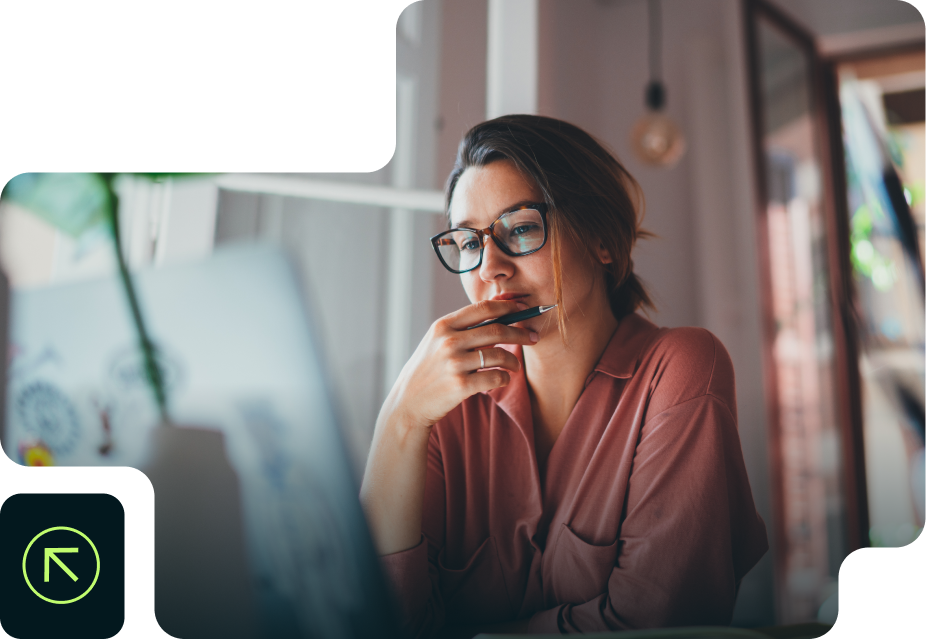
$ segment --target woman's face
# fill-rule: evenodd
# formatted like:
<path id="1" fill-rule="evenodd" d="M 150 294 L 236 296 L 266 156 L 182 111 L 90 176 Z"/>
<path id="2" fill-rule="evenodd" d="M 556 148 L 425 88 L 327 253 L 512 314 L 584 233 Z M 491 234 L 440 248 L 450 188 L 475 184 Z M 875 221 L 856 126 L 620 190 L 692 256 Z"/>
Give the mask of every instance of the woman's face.
<path id="1" fill-rule="evenodd" d="M 549 240 L 541 250 L 525 256 L 515 257 L 507 255 L 491 240 L 485 245 L 481 266 L 460 276 L 470 302 L 490 299 L 515 300 L 529 307 L 555 304 L 554 275 L 551 244 Z M 481 229 L 487 228 L 503 213 L 524 204 L 543 202 L 543 196 L 537 185 L 527 178 L 509 160 L 499 160 L 482 167 L 470 167 L 463 172 L 454 189 L 450 208 L 451 226 Z M 588 253 L 567 240 L 560 247 L 563 276 L 563 300 L 567 317 L 574 318 L 591 304 L 607 303 L 603 277 L 596 278 L 596 269 L 602 269 L 589 258 Z M 556 329 L 555 311 L 521 323 L 525 327 L 543 334 Z"/>

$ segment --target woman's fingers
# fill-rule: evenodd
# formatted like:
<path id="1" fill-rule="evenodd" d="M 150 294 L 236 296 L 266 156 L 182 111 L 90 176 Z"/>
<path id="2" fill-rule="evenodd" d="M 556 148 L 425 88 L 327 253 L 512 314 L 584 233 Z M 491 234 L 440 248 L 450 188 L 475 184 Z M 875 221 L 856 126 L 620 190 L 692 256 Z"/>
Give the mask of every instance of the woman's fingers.
<path id="1" fill-rule="evenodd" d="M 488 320 L 497 318 L 507 314 L 513 313 L 527 308 L 526 304 L 510 300 L 484 300 L 472 304 L 446 316 L 449 328 L 462 330 Z"/>
<path id="2" fill-rule="evenodd" d="M 460 360 L 461 367 L 459 372 L 463 373 L 476 371 L 480 369 L 493 368 L 499 367 L 512 371 L 518 371 L 520 368 L 520 362 L 514 354 L 502 348 L 484 348 L 467 353 L 465 357 Z"/>
<path id="3" fill-rule="evenodd" d="M 475 393 L 506 385 L 510 382 L 510 373 L 520 370 L 521 364 L 517 357 L 496 344 L 514 344 L 531 345 L 537 341 L 537 335 L 522 327 L 491 324 L 470 330 L 465 330 L 481 322 L 523 309 L 526 305 L 511 301 L 497 301 L 487 300 L 470 306 L 448 315 L 434 322 L 398 378 L 383 410 L 390 414 L 402 414 L 407 422 L 424 427 L 434 424 L 463 400 Z"/>
<path id="4" fill-rule="evenodd" d="M 457 337 L 466 342 L 470 349 L 486 346 L 492 346 L 498 344 L 512 344 L 531 345 L 536 342 L 536 333 L 524 328 L 500 324 L 490 324 L 479 328 L 468 331 L 457 333 Z"/>
<path id="5" fill-rule="evenodd" d="M 490 370 L 483 370 L 472 374 L 471 378 L 477 392 L 483 392 L 508 385 L 511 380 L 511 376 L 509 372 L 499 369 L 492 369 Z"/>
<path id="6" fill-rule="evenodd" d="M 481 370 L 473 373 L 468 376 L 467 381 L 468 393 L 473 394 L 483 392 L 507 385 L 511 378 L 509 373 L 498 368 L 489 370 Z"/>

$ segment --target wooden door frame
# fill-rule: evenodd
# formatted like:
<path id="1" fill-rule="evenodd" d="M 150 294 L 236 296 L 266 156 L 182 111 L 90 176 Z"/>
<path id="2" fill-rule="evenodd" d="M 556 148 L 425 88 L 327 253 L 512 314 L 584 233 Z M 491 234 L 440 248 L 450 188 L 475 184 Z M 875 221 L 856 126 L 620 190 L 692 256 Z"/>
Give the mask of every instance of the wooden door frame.
<path id="1" fill-rule="evenodd" d="M 861 348 L 858 328 L 861 322 L 850 257 L 851 249 L 851 236 L 845 149 L 843 143 L 838 68 L 841 64 L 889 57 L 912 52 L 923 52 L 926 41 L 870 48 L 827 56 L 818 56 L 816 77 L 821 103 L 816 115 L 821 130 L 825 135 L 821 149 L 821 160 L 825 162 L 826 216 L 828 234 L 832 239 L 829 254 L 834 313 L 837 320 L 834 324 L 837 341 L 837 372 L 844 410 L 848 410 L 843 429 L 846 450 L 843 454 L 847 488 L 855 486 L 857 501 L 847 500 L 847 516 L 851 505 L 855 510 L 854 519 L 849 519 L 848 552 L 870 545 L 870 525 L 866 476 L 861 376 L 858 364 Z M 854 539 L 852 528 L 853 522 L 856 528 Z M 840 353 L 845 364 L 839 364 Z"/>
<path id="2" fill-rule="evenodd" d="M 775 334 L 767 224 L 767 184 L 763 143 L 763 117 L 757 32 L 758 20 L 767 20 L 805 53 L 809 62 L 811 107 L 816 133 L 814 144 L 821 168 L 824 198 L 823 206 L 827 235 L 827 260 L 831 296 L 835 368 L 836 412 L 841 442 L 841 468 L 846 525 L 845 534 L 847 553 L 869 545 L 869 516 L 864 451 L 858 340 L 854 315 L 854 295 L 849 256 L 849 227 L 840 113 L 834 65 L 820 57 L 812 34 L 767 0 L 743 0 L 749 79 L 749 88 L 756 188 L 755 206 L 763 322 L 763 363 L 770 429 L 770 459 L 773 488 L 774 534 L 779 550 L 785 542 L 781 436 L 777 378 L 773 349 Z M 776 572 L 780 579 L 785 567 L 786 554 L 779 551 L 776 555 Z"/>

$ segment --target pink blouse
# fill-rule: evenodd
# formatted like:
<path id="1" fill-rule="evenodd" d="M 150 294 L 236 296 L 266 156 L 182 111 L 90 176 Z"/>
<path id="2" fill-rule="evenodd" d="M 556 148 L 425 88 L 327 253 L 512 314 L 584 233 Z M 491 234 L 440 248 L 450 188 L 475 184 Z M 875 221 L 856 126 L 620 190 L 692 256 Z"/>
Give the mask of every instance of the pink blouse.
<path id="1" fill-rule="evenodd" d="M 421 544 L 413 548 L 382 557 L 385 573 L 395 592 L 405 628 L 410 636 L 427 637 L 446 625 L 484 624 L 528 618 L 531 632 L 550 633 L 729 623 L 740 580 L 768 549 L 765 525 L 756 511 L 738 439 L 733 367 L 724 346 L 708 331 L 697 328 L 661 329 L 635 313 L 622 319 L 549 455 L 545 480 L 541 484 L 535 452 L 530 401 L 524 373 L 513 374 L 510 385 L 468 398 L 435 425 L 430 436 Z M 520 347 L 511 348 L 521 358 Z"/>

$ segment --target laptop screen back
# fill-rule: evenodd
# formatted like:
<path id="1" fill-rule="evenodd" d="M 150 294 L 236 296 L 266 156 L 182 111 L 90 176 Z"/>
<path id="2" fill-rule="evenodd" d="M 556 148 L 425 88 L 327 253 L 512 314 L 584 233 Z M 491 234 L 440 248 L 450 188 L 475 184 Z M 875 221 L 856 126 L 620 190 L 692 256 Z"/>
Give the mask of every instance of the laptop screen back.
<path id="1" fill-rule="evenodd" d="M 167 389 L 172 426 L 160 427 L 125 298 L 115 278 L 12 293 L 10 323 L 10 364 L 3 448 L 18 463 L 133 466 L 147 471 L 156 489 L 156 612 L 163 629 L 179 636 L 291 636 L 390 636 L 393 632 L 391 609 L 359 503 L 358 494 L 325 379 L 325 369 L 296 280 L 285 256 L 270 248 L 239 247 L 218 251 L 208 261 L 141 272 L 136 277 L 139 297 Z M 243 566 L 241 587 L 233 588 L 235 562 Z M 203 562 L 197 570 L 187 562 Z"/>

